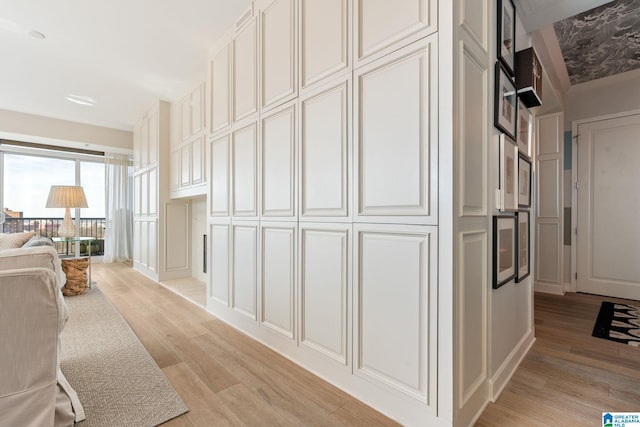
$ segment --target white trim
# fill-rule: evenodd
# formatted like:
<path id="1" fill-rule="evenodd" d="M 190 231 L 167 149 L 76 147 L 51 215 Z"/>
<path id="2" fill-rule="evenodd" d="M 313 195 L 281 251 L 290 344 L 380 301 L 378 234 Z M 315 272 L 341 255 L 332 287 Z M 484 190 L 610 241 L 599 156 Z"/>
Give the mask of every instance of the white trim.
<path id="1" fill-rule="evenodd" d="M 514 348 L 490 380 L 490 395 L 491 401 L 495 403 L 514 374 L 524 358 L 527 354 L 535 342 L 534 330 L 530 329 L 529 331 Z"/>

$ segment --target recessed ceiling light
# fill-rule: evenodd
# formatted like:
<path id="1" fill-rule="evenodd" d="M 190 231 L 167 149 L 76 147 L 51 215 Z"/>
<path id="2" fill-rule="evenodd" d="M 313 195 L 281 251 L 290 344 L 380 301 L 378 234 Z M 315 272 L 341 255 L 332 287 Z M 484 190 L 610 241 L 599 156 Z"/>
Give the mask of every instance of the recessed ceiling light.
<path id="1" fill-rule="evenodd" d="M 81 104 L 79 105 L 91 106 L 95 105 L 96 101 L 92 98 L 88 96 L 82 96 L 70 94 L 65 97 L 66 101 L 67 100 L 74 103 Z"/>
<path id="2" fill-rule="evenodd" d="M 28 33 L 30 37 L 37 39 L 45 39 L 46 37 L 44 34 L 36 30 L 30 30 Z"/>

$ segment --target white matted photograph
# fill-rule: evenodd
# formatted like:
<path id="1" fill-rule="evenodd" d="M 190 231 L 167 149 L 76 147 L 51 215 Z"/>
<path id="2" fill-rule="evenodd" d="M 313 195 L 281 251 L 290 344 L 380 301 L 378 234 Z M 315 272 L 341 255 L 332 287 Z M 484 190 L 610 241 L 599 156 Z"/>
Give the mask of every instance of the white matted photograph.
<path id="1" fill-rule="evenodd" d="M 499 192 L 500 196 L 499 205 L 499 210 L 504 211 L 517 211 L 519 198 L 518 195 L 518 150 L 515 141 L 504 134 L 500 134 L 499 184 Z"/>
<path id="2" fill-rule="evenodd" d="M 494 216 L 493 227 L 493 253 L 494 257 L 493 276 L 493 288 L 496 289 L 509 282 L 516 277 L 516 215 L 503 215 L 501 216 Z"/>
<path id="3" fill-rule="evenodd" d="M 517 214 L 517 232 L 516 236 L 517 240 L 517 266 L 516 283 L 521 281 L 530 275 L 530 239 L 529 216 L 529 211 L 519 211 Z"/>
<path id="4" fill-rule="evenodd" d="M 494 126 L 510 136 L 514 140 L 516 139 L 517 117 L 517 102 L 518 98 L 515 84 L 502 63 L 498 61 L 495 67 L 495 88 L 494 111 Z"/>
<path id="5" fill-rule="evenodd" d="M 518 208 L 527 208 L 531 206 L 531 191 L 532 187 L 531 170 L 531 162 L 524 154 L 520 152 L 518 162 Z"/>
<path id="6" fill-rule="evenodd" d="M 519 151 L 531 159 L 532 127 L 533 125 L 532 121 L 533 117 L 526 105 L 519 98 L 518 103 L 518 122 L 517 129 L 518 137 L 517 139 Z"/>

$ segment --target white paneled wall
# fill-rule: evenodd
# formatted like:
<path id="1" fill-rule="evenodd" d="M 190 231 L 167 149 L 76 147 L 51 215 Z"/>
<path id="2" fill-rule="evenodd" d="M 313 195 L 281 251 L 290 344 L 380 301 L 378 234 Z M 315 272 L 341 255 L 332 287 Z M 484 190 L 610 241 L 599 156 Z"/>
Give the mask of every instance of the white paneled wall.
<path id="1" fill-rule="evenodd" d="M 205 84 L 201 83 L 174 106 L 172 113 L 172 126 L 177 129 L 174 133 L 174 137 L 171 141 L 170 162 L 170 192 L 172 198 L 200 196 L 207 195 L 207 179 L 205 133 L 206 129 L 205 122 Z"/>
<path id="2" fill-rule="evenodd" d="M 189 233 L 189 221 L 184 211 L 189 209 L 187 202 L 176 202 L 169 205 L 169 189 L 174 180 L 173 159 L 170 153 L 170 105 L 160 100 L 135 126 L 134 139 L 134 252 L 133 268 L 156 280 L 162 280 L 184 275 L 190 272 L 188 239 Z M 204 174 L 204 166 L 200 169 Z"/>
<path id="3" fill-rule="evenodd" d="M 257 221 L 255 222 L 233 223 L 231 229 L 231 251 L 232 255 L 231 260 L 232 269 L 231 286 L 231 305 L 233 309 L 249 317 L 253 320 L 257 320 L 257 293 L 258 267 L 258 251 L 259 225 Z"/>
<path id="4" fill-rule="evenodd" d="M 243 217 L 257 217 L 258 213 L 258 180 L 259 176 L 258 165 L 258 127 L 256 121 L 251 123 L 232 132 L 231 136 L 232 180 L 232 203 L 233 207 L 232 211 L 234 216 Z"/>
<path id="5" fill-rule="evenodd" d="M 261 323 L 290 339 L 295 339 L 295 310 L 297 246 L 297 223 L 285 222 L 275 223 L 261 222 L 261 251 L 260 255 L 261 267 L 261 278 L 260 293 L 262 297 L 261 302 Z"/>
<path id="6" fill-rule="evenodd" d="M 257 36 L 258 32 L 257 28 L 258 24 L 257 18 L 252 18 L 234 37 L 231 44 L 232 60 L 232 91 L 233 121 L 236 122 L 253 114 L 258 112 L 258 87 L 259 83 L 258 78 L 259 73 L 258 66 L 258 53 Z"/>
<path id="7" fill-rule="evenodd" d="M 261 160 L 262 182 L 261 217 L 283 217 L 289 220 L 293 220 L 296 213 L 296 185 L 297 117 L 297 102 L 290 102 L 262 116 L 261 123 Z"/>
<path id="8" fill-rule="evenodd" d="M 261 0 L 254 2 L 253 16 L 242 18 L 213 56 L 210 70 L 211 106 L 209 146 L 209 221 L 211 265 L 207 308 L 214 314 L 407 425 L 437 422 L 438 352 L 438 47 L 436 0 L 404 0 L 397 2 L 346 0 Z"/>
<path id="9" fill-rule="evenodd" d="M 563 284 L 564 257 L 563 248 L 563 163 L 563 133 L 564 119 L 562 114 L 554 114 L 537 118 L 537 151 L 538 155 L 536 164 L 537 174 L 537 208 L 535 221 L 536 257 L 537 261 L 534 268 L 535 273 L 535 285 L 537 290 L 559 294 L 564 293 Z"/>
<path id="10" fill-rule="evenodd" d="M 355 137 L 356 145 L 354 171 L 358 221 L 437 224 L 437 90 L 437 37 L 432 36 L 395 52 L 355 70 L 354 75 L 355 84 L 354 97 Z"/>
<path id="11" fill-rule="evenodd" d="M 379 0 L 374 1 L 366 0 L 354 0 L 354 22 L 355 28 L 354 49 L 356 61 L 358 65 L 364 62 L 371 61 L 436 31 L 437 21 L 437 0 L 398 0 L 391 2 Z"/>
<path id="12" fill-rule="evenodd" d="M 435 364 L 437 355 L 436 320 L 437 305 L 435 297 L 437 228 L 432 227 L 387 225 L 355 224 L 354 254 L 358 257 L 354 261 L 354 367 L 356 374 L 376 383 L 397 389 L 426 403 L 433 402 L 436 382 Z"/>
<path id="13" fill-rule="evenodd" d="M 350 204 L 351 199 L 349 167 L 352 149 L 351 142 L 351 79 L 338 78 L 330 81 L 327 85 L 318 87 L 300 97 L 300 150 L 299 163 L 300 207 L 299 212 L 300 220 L 307 220 L 318 216 L 320 220 L 336 219 L 350 220 L 351 213 Z"/>
<path id="14" fill-rule="evenodd" d="M 350 71 L 351 59 L 351 19 L 352 15 L 351 6 L 351 1 L 345 0 L 325 0 L 321 2 L 314 0 L 300 0 L 300 16 L 299 20 L 300 26 L 300 88 L 303 90 L 316 82 L 323 81 L 333 75 Z"/>
<path id="15" fill-rule="evenodd" d="M 348 302 L 351 279 L 351 224 L 300 223 L 299 243 L 300 297 L 298 306 L 300 310 L 300 343 L 337 361 L 342 365 L 348 365 L 350 327 Z"/>
<path id="16" fill-rule="evenodd" d="M 260 44 L 261 48 L 261 74 L 262 78 L 261 83 L 262 94 L 261 99 L 261 106 L 264 110 L 297 96 L 297 80 L 298 76 L 297 67 L 297 28 L 296 9 L 298 2 L 294 0 L 279 0 L 272 3 L 261 12 L 260 26 L 261 30 Z"/>

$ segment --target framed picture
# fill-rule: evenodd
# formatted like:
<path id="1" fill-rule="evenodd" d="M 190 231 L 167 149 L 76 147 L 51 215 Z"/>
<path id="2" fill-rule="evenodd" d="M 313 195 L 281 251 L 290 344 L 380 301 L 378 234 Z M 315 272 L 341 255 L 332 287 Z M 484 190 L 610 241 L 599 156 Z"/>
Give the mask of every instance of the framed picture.
<path id="1" fill-rule="evenodd" d="M 531 176 L 531 161 L 523 153 L 519 153 L 518 160 L 518 207 L 523 208 L 527 208 L 531 206 L 531 191 L 532 187 Z"/>
<path id="2" fill-rule="evenodd" d="M 529 221 L 530 215 L 528 211 L 519 211 L 517 214 L 517 231 L 516 236 L 517 244 L 516 242 L 517 252 L 517 264 L 516 283 L 521 281 L 530 275 L 530 230 Z"/>
<path id="3" fill-rule="evenodd" d="M 516 140 L 517 112 L 517 94 L 515 85 L 513 81 L 507 73 L 503 64 L 498 61 L 495 68 L 495 90 L 494 113 L 494 124 L 497 128 L 506 133 L 513 139 Z"/>
<path id="4" fill-rule="evenodd" d="M 519 151 L 530 158 L 531 156 L 532 124 L 532 114 L 520 98 L 518 101 L 518 122 L 517 126 L 518 138 L 517 137 Z"/>
<path id="5" fill-rule="evenodd" d="M 504 134 L 500 134 L 500 141 L 499 177 L 499 183 L 500 203 L 499 210 L 506 211 L 517 211 L 519 198 L 518 195 L 518 158 L 519 158 L 515 141 Z"/>
<path id="6" fill-rule="evenodd" d="M 508 71 L 509 75 L 515 76 L 515 38 L 516 32 L 515 7 L 512 0 L 498 0 L 497 11 L 497 56 L 500 62 L 504 64 Z"/>
<path id="7" fill-rule="evenodd" d="M 493 227 L 493 253 L 494 257 L 493 274 L 493 288 L 497 289 L 515 278 L 516 274 L 516 216 L 510 215 L 508 216 L 494 216 Z"/>

